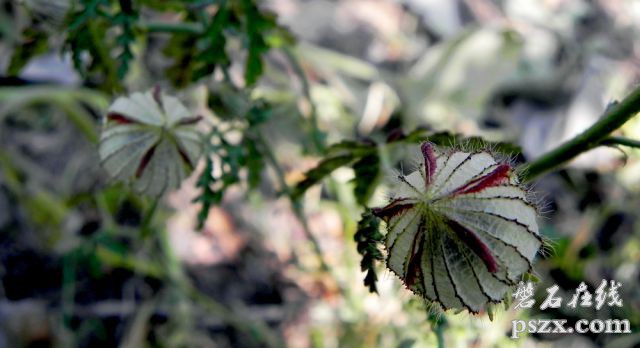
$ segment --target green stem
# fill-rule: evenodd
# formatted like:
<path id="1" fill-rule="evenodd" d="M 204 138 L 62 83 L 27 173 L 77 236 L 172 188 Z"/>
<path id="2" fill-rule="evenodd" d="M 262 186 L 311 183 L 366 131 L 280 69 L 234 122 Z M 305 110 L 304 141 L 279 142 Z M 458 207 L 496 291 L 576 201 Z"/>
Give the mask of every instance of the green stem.
<path id="1" fill-rule="evenodd" d="M 198 35 L 204 33 L 204 27 L 198 23 L 184 22 L 148 22 L 140 21 L 138 24 L 138 28 L 144 31 L 151 32 L 176 33 L 180 33 L 193 34 Z"/>
<path id="2" fill-rule="evenodd" d="M 248 335 L 255 342 L 254 346 L 277 347 L 283 346 L 278 336 L 264 323 L 258 319 L 251 319 L 247 316 L 240 315 L 225 305 L 208 296 L 193 286 L 182 265 L 171 247 L 168 233 L 166 229 L 162 228 L 153 233 L 157 247 L 159 263 L 145 262 L 130 255 L 124 256 L 105 248 L 100 247 L 95 251 L 98 257 L 112 267 L 119 267 L 131 270 L 142 275 L 163 281 L 166 285 L 166 289 L 172 293 L 177 300 L 190 299 L 196 308 L 203 308 L 208 312 L 219 317 L 223 322 Z M 66 302 L 65 313 L 72 313 L 72 302 L 68 299 L 72 298 L 74 286 L 75 264 L 65 265 L 65 284 L 69 284 L 63 291 L 63 298 Z M 74 254 L 69 254 L 65 260 L 75 262 Z M 187 320 L 181 316 L 180 320 Z"/>
<path id="3" fill-rule="evenodd" d="M 526 165 L 523 171 L 523 181 L 531 181 L 540 175 L 545 173 L 567 162 L 580 154 L 603 144 L 610 134 L 620 127 L 636 114 L 640 109 L 640 86 L 630 94 L 623 100 L 609 109 L 605 114 L 603 118 L 582 133 L 573 138 Z"/>
<path id="4" fill-rule="evenodd" d="M 187 295 L 195 302 L 202 306 L 206 311 L 214 314 L 221 318 L 225 323 L 246 334 L 257 346 L 274 347 L 283 347 L 284 343 L 265 323 L 260 320 L 254 320 L 249 316 L 240 315 L 234 311 L 210 297 L 204 294 L 190 284 L 187 284 L 184 289 Z"/>
<path id="5" fill-rule="evenodd" d="M 290 62 L 294 71 L 297 74 L 302 86 L 302 92 L 310 107 L 310 123 L 313 143 L 317 151 L 323 153 L 325 149 L 322 133 L 319 128 L 316 108 L 311 95 L 310 85 L 306 74 L 298 59 L 290 47 L 286 46 L 283 49 L 284 54 Z"/>
<path id="6" fill-rule="evenodd" d="M 141 231 L 143 238 L 148 237 L 153 230 L 151 223 L 157 209 L 159 202 L 160 198 L 153 198 L 151 205 L 146 212 L 143 218 L 141 225 Z"/>
<path id="7" fill-rule="evenodd" d="M 429 320 L 431 321 L 432 329 L 436 336 L 437 342 L 437 348 L 445 348 L 445 343 L 444 332 L 447 325 L 448 324 L 444 316 L 436 316 L 430 315 Z"/>
<path id="8" fill-rule="evenodd" d="M 113 93 L 122 91 L 123 87 L 118 79 L 117 68 L 114 61 L 111 57 L 110 53 L 104 42 L 104 38 L 99 34 L 96 22 L 92 21 L 87 21 L 87 29 L 90 35 L 98 57 L 105 69 L 105 78 L 108 85 L 109 92 Z"/>
<path id="9" fill-rule="evenodd" d="M 63 280 L 61 291 L 61 321 L 58 328 L 61 332 L 60 336 L 61 340 L 62 346 L 76 346 L 77 342 L 78 336 L 72 329 L 72 321 L 75 304 L 76 286 L 77 251 L 73 251 L 63 256 L 62 260 L 63 264 Z"/>
<path id="10" fill-rule="evenodd" d="M 93 196 L 94 198 L 96 207 L 100 214 L 101 219 L 103 226 L 103 228 L 108 229 L 115 229 L 116 223 L 113 216 L 110 212 L 105 191 L 99 191 Z"/>
<path id="11" fill-rule="evenodd" d="M 62 101 L 53 100 L 57 105 L 57 106 L 64 111 L 69 119 L 77 128 L 91 143 L 96 144 L 98 140 L 98 137 L 95 123 L 91 117 L 80 105 L 70 98 L 67 98 L 70 100 Z"/>
<path id="12" fill-rule="evenodd" d="M 171 247 L 169 237 L 166 229 L 161 229 L 156 233 L 160 249 L 165 274 L 170 285 L 179 297 L 186 296 L 208 311 L 217 315 L 226 323 L 240 331 L 244 331 L 256 344 L 256 346 L 277 347 L 283 346 L 279 339 L 266 324 L 258 320 L 252 320 L 237 314 L 212 298 L 204 294 L 199 290 L 193 286 L 186 274 L 178 258 L 174 253 Z"/>
<path id="13" fill-rule="evenodd" d="M 602 145 L 619 145 L 636 148 L 640 148 L 640 141 L 623 137 L 619 137 L 611 136 L 612 137 L 608 137 L 601 142 Z"/>
<path id="14" fill-rule="evenodd" d="M 101 93 L 86 89 L 67 88 L 58 86 L 24 86 L 22 87 L 0 88 L 0 121 L 11 112 L 29 106 L 37 104 L 53 104 L 62 110 L 68 118 L 86 137 L 91 143 L 96 143 L 98 138 L 95 122 L 87 111 L 82 107 L 80 103 L 88 105 L 96 111 L 101 112 L 107 108 L 108 104 L 108 97 Z"/>
<path id="15" fill-rule="evenodd" d="M 327 274 L 331 274 L 330 269 L 323 256 L 319 241 L 312 233 L 306 221 L 304 214 L 302 205 L 299 200 L 295 199 L 292 195 L 292 191 L 285 179 L 285 173 L 271 150 L 270 146 L 265 142 L 264 138 L 260 133 L 255 139 L 260 146 L 263 153 L 275 171 L 278 180 L 281 187 L 281 191 L 287 195 L 291 202 L 294 213 L 302 225 L 304 233 L 311 243 L 319 261 L 321 270 Z"/>

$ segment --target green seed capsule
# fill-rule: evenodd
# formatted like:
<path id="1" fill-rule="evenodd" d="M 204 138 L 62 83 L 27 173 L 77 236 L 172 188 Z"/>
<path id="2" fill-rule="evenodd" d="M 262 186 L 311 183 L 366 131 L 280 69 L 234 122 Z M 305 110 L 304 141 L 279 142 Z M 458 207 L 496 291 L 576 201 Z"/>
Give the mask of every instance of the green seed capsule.
<path id="1" fill-rule="evenodd" d="M 388 253 L 387 265 L 404 283 L 408 288 L 431 302 L 437 303 L 444 309 L 466 309 L 475 314 L 487 308 L 487 304 L 502 301 L 507 292 L 529 269 L 542 244 L 536 221 L 537 209 L 528 199 L 526 190 L 518 181 L 510 165 L 497 161 L 489 152 L 483 151 L 472 153 L 460 151 L 439 152 L 429 143 L 423 143 L 421 147 L 423 160 L 415 171 L 406 176 L 399 175 L 393 191 L 395 195 L 387 206 L 373 210 L 374 214 L 387 222 L 386 248 Z"/>

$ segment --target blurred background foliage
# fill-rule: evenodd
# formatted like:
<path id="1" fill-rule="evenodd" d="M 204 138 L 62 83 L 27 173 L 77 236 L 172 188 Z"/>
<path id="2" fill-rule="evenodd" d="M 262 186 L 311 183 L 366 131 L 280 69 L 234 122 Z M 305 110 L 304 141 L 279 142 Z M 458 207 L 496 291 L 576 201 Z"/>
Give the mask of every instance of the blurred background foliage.
<path id="1" fill-rule="evenodd" d="M 566 302 L 582 280 L 594 290 L 603 278 L 621 281 L 622 308 L 497 311 L 493 323 L 484 315 L 452 314 L 435 317 L 388 272 L 378 265 L 378 294 L 368 293 L 354 237 L 364 206 L 377 206 L 385 201 L 385 175 L 409 165 L 415 143 L 426 137 L 445 146 L 457 138 L 485 139 L 521 161 L 531 160 L 594 123 L 608 106 L 637 84 L 640 74 L 640 2 L 593 0 L 326 1 L 322 0 L 216 1 L 2 0 L 0 12 L 0 347 L 39 346 L 290 346 L 336 347 L 517 346 L 631 347 L 640 344 L 640 223 L 637 216 L 640 205 L 640 151 L 632 148 L 600 148 L 581 155 L 566 168 L 541 178 L 533 185 L 543 204 L 542 233 L 553 241 L 551 251 L 537 262 L 536 305 L 546 297 L 545 288 L 557 283 Z M 160 203 L 132 192 L 127 185 L 109 182 L 98 164 L 96 143 L 103 114 L 115 96 L 156 86 L 180 97 L 194 113 L 206 117 L 202 129 L 210 145 L 198 169 L 177 191 L 168 193 Z M 633 334 L 533 334 L 518 340 L 509 339 L 512 318 L 630 319 Z M 640 139 L 640 118 L 629 121 L 617 134 Z"/>

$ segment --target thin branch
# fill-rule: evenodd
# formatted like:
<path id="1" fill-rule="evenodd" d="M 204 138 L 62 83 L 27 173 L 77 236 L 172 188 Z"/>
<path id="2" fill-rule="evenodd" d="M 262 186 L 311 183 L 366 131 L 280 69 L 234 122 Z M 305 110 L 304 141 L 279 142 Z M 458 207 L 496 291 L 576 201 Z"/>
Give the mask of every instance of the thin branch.
<path id="1" fill-rule="evenodd" d="M 611 136 L 604 139 L 601 143 L 603 145 L 619 145 L 636 148 L 640 148 L 640 141 L 623 137 L 621 137 Z"/>
<path id="2" fill-rule="evenodd" d="M 325 147 L 321 132 L 318 125 L 317 110 L 311 95 L 311 90 L 308 78 L 303 68 L 295 54 L 289 46 L 283 47 L 283 51 L 290 63 L 295 73 L 297 74 L 301 84 L 303 95 L 309 104 L 310 108 L 310 124 L 312 133 L 311 136 L 315 147 L 318 152 L 323 153 L 325 149 Z"/>
<path id="3" fill-rule="evenodd" d="M 523 172 L 523 181 L 530 181 L 543 174 L 563 164 L 581 154 L 602 144 L 604 140 L 608 138 L 611 133 L 620 127 L 636 114 L 640 109 L 640 86 L 623 100 L 612 107 L 605 113 L 604 117 L 582 133 L 526 165 Z"/>
<path id="4" fill-rule="evenodd" d="M 330 268 L 324 259 L 319 240 L 312 233 L 308 225 L 300 202 L 292 196 L 292 191 L 285 179 L 285 173 L 271 150 L 270 146 L 264 141 L 264 137 L 260 134 L 254 139 L 259 143 L 264 154 L 276 173 L 282 193 L 286 194 L 290 201 L 295 215 L 302 225 L 304 233 L 311 243 L 319 261 L 321 270 L 327 274 L 331 274 Z"/>
<path id="5" fill-rule="evenodd" d="M 141 234 L 143 238 L 147 238 L 153 231 L 151 224 L 153 218 L 156 212 L 160 199 L 155 198 L 152 202 L 150 206 L 144 215 L 141 225 Z"/>
<path id="6" fill-rule="evenodd" d="M 138 24 L 138 28 L 144 31 L 150 32 L 171 33 L 183 33 L 194 34 L 198 35 L 204 33 L 204 27 L 198 23 L 186 22 L 152 22 L 140 21 Z"/>

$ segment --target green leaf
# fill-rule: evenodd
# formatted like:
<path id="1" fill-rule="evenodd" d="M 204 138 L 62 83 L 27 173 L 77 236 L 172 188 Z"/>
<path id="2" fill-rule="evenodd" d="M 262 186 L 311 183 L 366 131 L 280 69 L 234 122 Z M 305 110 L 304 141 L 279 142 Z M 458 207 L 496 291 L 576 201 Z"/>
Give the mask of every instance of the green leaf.
<path id="1" fill-rule="evenodd" d="M 165 12 L 178 12 L 184 9 L 185 1 L 181 0 L 137 0 L 140 6 L 147 7 L 158 11 Z"/>
<path id="2" fill-rule="evenodd" d="M 361 220 L 359 221 L 356 234 L 354 235 L 354 239 L 357 244 L 357 252 L 362 255 L 361 266 L 361 271 L 367 272 L 364 279 L 364 285 L 368 287 L 370 292 L 377 293 L 377 286 L 376 288 L 377 277 L 375 269 L 376 262 L 384 259 L 383 255 L 378 246 L 383 242 L 384 236 L 380 233 L 379 220 L 372 214 L 369 208 L 362 214 Z"/>
<path id="3" fill-rule="evenodd" d="M 298 183 L 294 188 L 291 195 L 293 199 L 299 199 L 306 191 L 308 189 L 319 182 L 336 169 L 342 166 L 347 165 L 353 162 L 355 158 L 352 153 L 347 153 L 342 155 L 327 158 L 321 161 L 319 165 L 305 174 L 305 179 Z"/>
<path id="4" fill-rule="evenodd" d="M 292 36 L 283 28 L 277 24 L 275 15 L 261 10 L 253 0 L 234 1 L 221 0 L 217 2 L 217 10 L 211 19 L 202 18 L 207 15 L 199 12 L 189 11 L 186 20 L 190 22 L 202 22 L 204 29 L 201 33 L 174 33 L 165 50 L 165 54 L 172 58 L 174 63 L 167 71 L 167 76 L 178 86 L 184 86 L 191 82 L 210 76 L 219 67 L 225 68 L 230 64 L 230 60 L 225 50 L 228 37 L 238 37 L 244 42 L 247 53 L 245 68 L 245 79 L 247 87 L 253 85 L 262 74 L 263 70 L 263 55 L 274 47 L 280 47 L 293 41 Z"/>
<path id="5" fill-rule="evenodd" d="M 216 180 L 213 174 L 213 161 L 210 156 L 206 156 L 205 167 L 197 182 L 196 186 L 202 189 L 201 194 L 193 202 L 200 202 L 202 205 L 197 217 L 198 221 L 198 230 L 202 229 L 207 218 L 212 204 L 218 204 L 222 198 L 222 194 L 220 191 L 216 191 L 212 188 Z"/>
<path id="6" fill-rule="evenodd" d="M 246 118 L 249 123 L 249 128 L 254 127 L 263 123 L 267 121 L 271 116 L 271 109 L 266 106 L 261 100 L 256 101 L 254 106 L 250 109 L 246 115 Z"/>
<path id="7" fill-rule="evenodd" d="M 274 19 L 261 15 L 254 5 L 250 0 L 243 1 L 247 7 L 246 14 L 246 26 L 248 46 L 248 55 L 245 70 L 245 82 L 250 86 L 255 83 L 263 71 L 263 64 L 261 55 L 269 50 L 269 48 L 262 35 L 263 31 L 270 29 L 276 26 Z"/>
<path id="8" fill-rule="evenodd" d="M 372 153 L 361 158 L 352 165 L 355 173 L 355 177 L 353 180 L 355 183 L 354 192 L 356 199 L 359 204 L 364 206 L 367 202 L 376 188 L 380 173 L 380 160 L 377 153 Z"/>
<path id="9" fill-rule="evenodd" d="M 280 27 L 277 23 L 275 15 L 259 9 L 253 0 L 243 0 L 242 4 L 244 8 L 247 45 L 248 52 L 245 69 L 245 81 L 248 86 L 254 85 L 263 72 L 263 66 L 262 55 L 269 51 L 271 47 L 281 46 L 291 41 L 290 36 L 287 36 L 287 31 Z"/>
<path id="10" fill-rule="evenodd" d="M 27 63 L 34 57 L 46 52 L 49 46 L 48 43 L 48 35 L 43 31 L 35 27 L 31 27 L 25 29 L 22 33 L 22 41 L 16 46 L 7 69 L 7 75 L 12 76 L 17 76 Z"/>
<path id="11" fill-rule="evenodd" d="M 197 36 L 189 34 L 177 33 L 172 36 L 163 50 L 164 55 L 169 58 L 173 58 L 173 63 L 164 72 L 175 87 L 186 87 L 193 79 L 193 73 L 195 66 L 195 57 L 197 53 L 196 44 L 198 40 Z"/>
<path id="12" fill-rule="evenodd" d="M 76 70 L 85 78 L 97 78 L 102 89 L 110 92 L 119 91 L 123 88 L 118 77 L 117 67 L 110 54 L 111 50 L 109 46 L 112 43 L 105 40 L 108 36 L 107 34 L 110 24 L 105 18 L 97 17 L 77 24 L 78 30 L 68 30 L 67 36 L 63 50 L 71 52 L 73 64 Z"/>
<path id="13" fill-rule="evenodd" d="M 349 165 L 359 159 L 376 154 L 376 148 L 375 143 L 360 142 L 356 141 L 345 140 L 332 145 L 326 150 L 326 157 L 314 168 L 308 171 L 305 175 L 305 179 L 298 183 L 293 189 L 292 194 L 292 198 L 296 199 L 302 196 L 309 188 L 318 183 L 326 176 L 339 167 Z M 358 165 L 358 171 L 366 176 L 372 175 L 365 166 L 366 164 L 376 162 L 371 158 L 369 158 Z M 356 178 L 356 185 L 357 189 L 364 197 L 367 193 L 363 183 L 358 184 Z"/>
<path id="14" fill-rule="evenodd" d="M 524 282 L 528 282 L 539 283 L 540 281 L 540 279 L 538 277 L 531 273 L 528 272 L 523 275 L 523 280 Z"/>
<path id="15" fill-rule="evenodd" d="M 358 155 L 359 156 L 365 156 L 376 151 L 376 147 L 375 143 L 362 142 L 350 140 L 344 140 L 328 147 L 326 150 L 327 155 L 334 155 L 339 153 L 343 151 L 348 151 Z"/>
<path id="16" fill-rule="evenodd" d="M 254 189 L 258 186 L 260 182 L 262 169 L 266 165 L 262 154 L 259 150 L 254 140 L 245 136 L 245 147 L 247 151 L 246 162 L 248 173 L 248 178 L 247 178 L 250 189 Z"/>
<path id="17" fill-rule="evenodd" d="M 206 27 L 202 38 L 197 43 L 205 47 L 195 55 L 197 67 L 191 80 L 195 81 L 212 74 L 217 66 L 221 65 L 225 66 L 230 63 L 225 50 L 226 43 L 225 30 L 236 26 L 233 20 L 233 14 L 230 10 L 226 0 L 219 7 L 211 22 Z"/>
<path id="18" fill-rule="evenodd" d="M 120 26 L 123 32 L 116 38 L 117 45 L 121 47 L 122 51 L 117 58 L 119 64 L 117 72 L 119 78 L 123 80 L 128 71 L 130 62 L 134 57 L 131 46 L 135 40 L 134 26 L 138 20 L 138 12 L 133 7 L 132 0 L 120 0 L 120 13 L 116 14 L 113 19 L 112 24 Z"/>
<path id="19" fill-rule="evenodd" d="M 251 115 L 256 111 L 252 111 L 254 107 L 250 96 L 247 90 L 235 88 L 228 83 L 221 83 L 212 86 L 208 97 L 207 104 L 216 115 L 225 120 L 247 118 L 250 124 L 251 124 L 256 115 Z"/>

